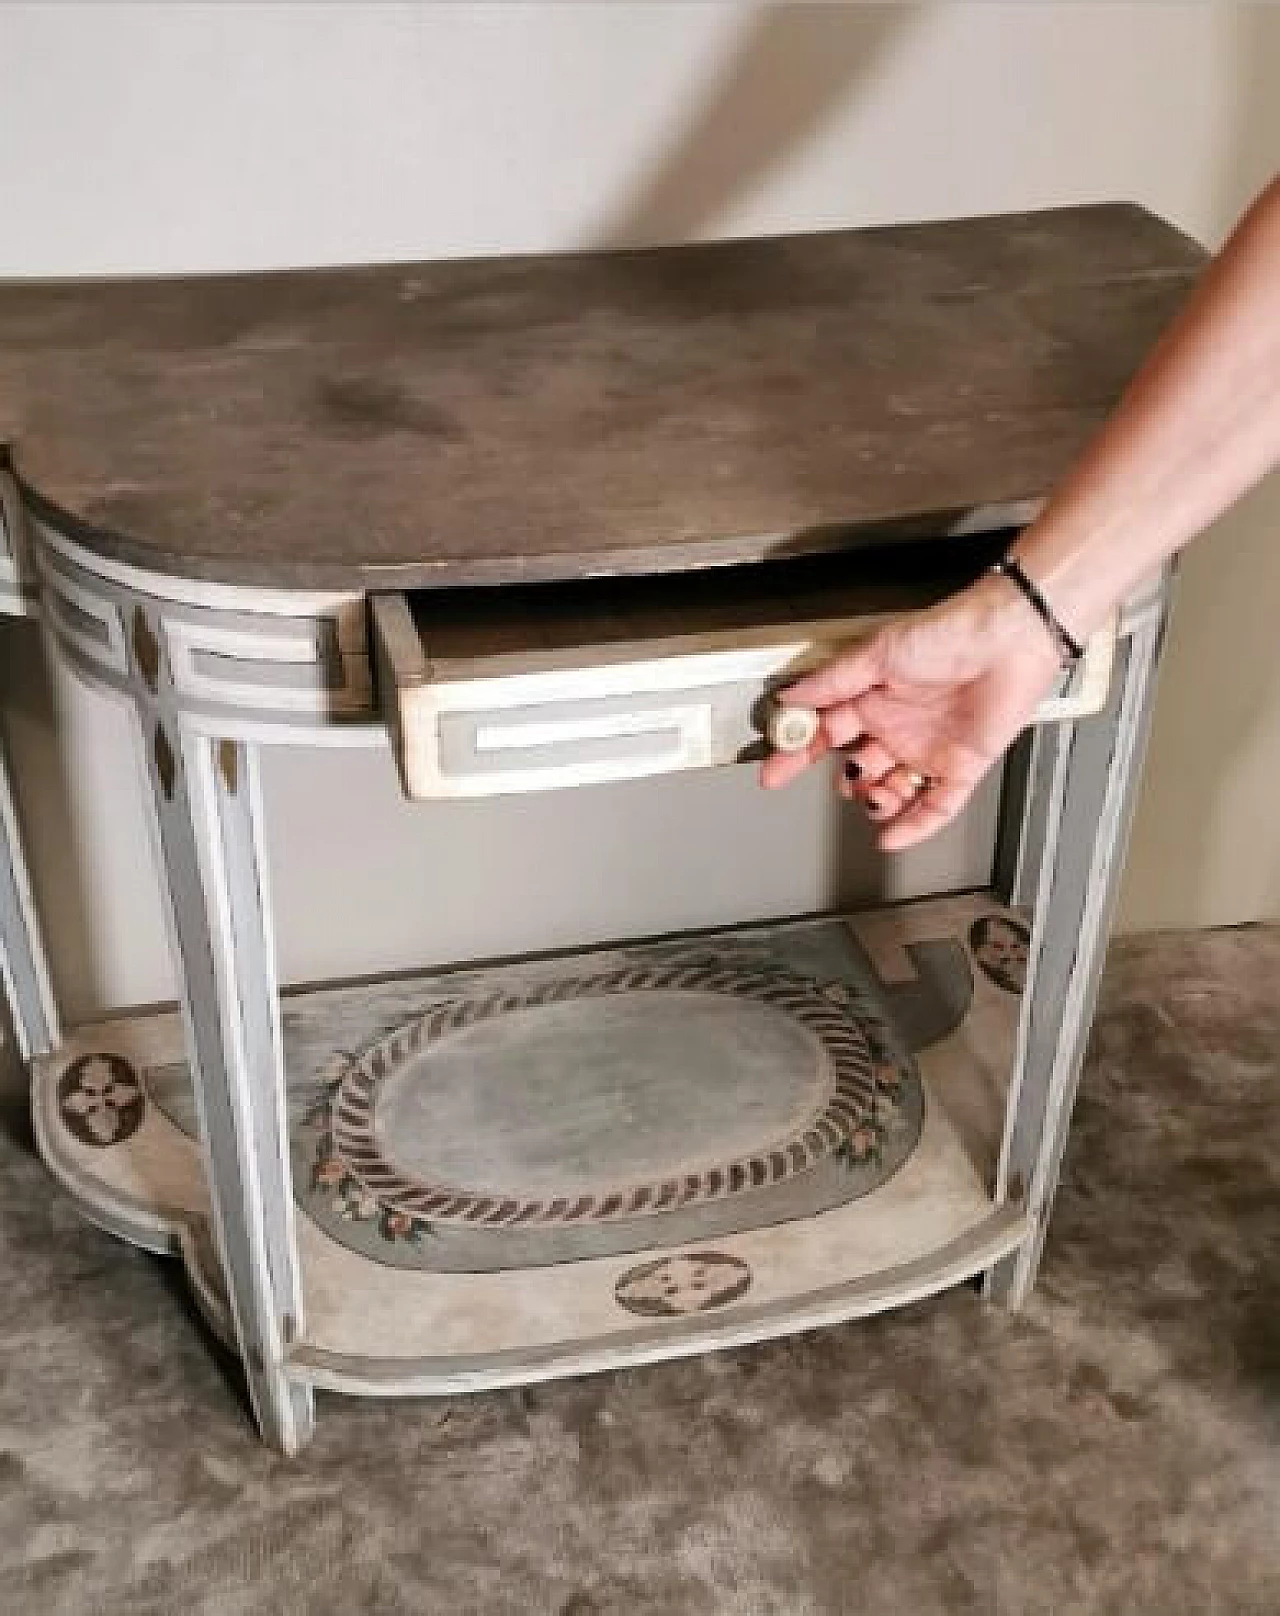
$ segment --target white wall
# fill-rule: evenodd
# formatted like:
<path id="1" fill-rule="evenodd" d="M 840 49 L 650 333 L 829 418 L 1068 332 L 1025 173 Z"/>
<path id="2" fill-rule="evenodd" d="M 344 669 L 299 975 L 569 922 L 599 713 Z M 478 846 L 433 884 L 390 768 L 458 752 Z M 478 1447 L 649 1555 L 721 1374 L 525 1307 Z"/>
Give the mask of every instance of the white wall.
<path id="1" fill-rule="evenodd" d="M 688 3 L 581 5 L 4 5 L 0 15 L 0 274 L 31 275 L 199 270 L 456 255 L 869 223 L 1134 197 L 1212 242 L 1280 159 L 1280 15 L 1263 8 L 1126 5 L 770 7 Z M 294 980 L 801 910 L 873 889 L 879 878 L 852 819 L 839 820 L 822 781 L 767 799 L 742 771 L 467 808 L 407 809 L 385 755 L 272 754 L 266 768 L 284 973 Z M 1280 884 L 1268 788 L 1280 759 L 1271 602 L 1280 599 L 1275 490 L 1263 491 L 1190 566 L 1125 905 L 1128 923 L 1145 926 L 1245 919 L 1277 912 Z M 60 991 L 71 1014 L 169 995 L 170 979 L 121 714 L 38 665 L 31 632 L 0 633 L 0 694 Z M 956 835 L 888 872 L 891 893 L 985 877 L 989 801 Z"/>

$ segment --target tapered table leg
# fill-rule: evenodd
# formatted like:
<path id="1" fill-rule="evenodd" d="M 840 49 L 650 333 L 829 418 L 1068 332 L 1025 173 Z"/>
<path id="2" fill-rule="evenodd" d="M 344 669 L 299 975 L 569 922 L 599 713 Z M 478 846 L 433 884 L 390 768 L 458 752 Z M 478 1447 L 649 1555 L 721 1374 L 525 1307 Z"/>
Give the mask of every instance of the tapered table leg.
<path id="1" fill-rule="evenodd" d="M 1012 776 L 1010 820 L 1004 827 L 996 865 L 1008 898 L 1033 912 L 1031 949 L 997 1193 L 1025 1199 L 1036 1216 L 1034 1235 L 986 1275 L 989 1296 L 1017 1307 L 1034 1283 L 1089 1034 L 1150 723 L 1156 671 L 1166 620 L 1168 582 L 1132 613 L 1119 646 L 1109 702 L 1099 716 L 1036 731 L 1028 766 Z"/>
<path id="2" fill-rule="evenodd" d="M 310 1389 L 290 1379 L 285 1366 L 286 1349 L 300 1331 L 302 1304 L 287 1146 L 284 1081 L 269 897 L 261 832 L 261 806 L 256 749 L 248 743 L 199 734 L 154 705 L 138 704 L 171 924 L 216 1237 L 252 1403 L 264 1438 L 288 1454 L 297 1451 L 311 1433 L 313 1413 Z"/>

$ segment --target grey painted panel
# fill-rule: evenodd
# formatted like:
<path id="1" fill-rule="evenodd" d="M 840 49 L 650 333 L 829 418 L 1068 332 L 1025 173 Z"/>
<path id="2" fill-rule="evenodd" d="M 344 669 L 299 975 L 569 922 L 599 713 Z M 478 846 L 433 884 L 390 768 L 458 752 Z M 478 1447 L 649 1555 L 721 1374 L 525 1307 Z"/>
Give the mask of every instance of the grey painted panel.
<path id="1" fill-rule="evenodd" d="M 74 666 L 92 681 L 131 695 L 138 685 L 144 694 L 155 695 L 157 668 L 143 669 L 138 662 L 139 636 L 166 662 L 169 697 L 182 712 L 201 717 L 204 727 L 225 734 L 278 730 L 282 739 L 325 728 L 375 725 L 363 612 L 341 600 L 310 615 L 252 610 L 252 591 L 227 591 L 235 605 L 218 599 L 205 608 L 100 575 L 55 548 L 56 533 L 36 523 L 44 611 L 55 640 Z"/>
<path id="2" fill-rule="evenodd" d="M 657 692 L 630 692 L 622 696 L 598 697 L 441 713 L 437 729 L 440 771 L 448 778 L 484 777 L 508 772 L 609 762 L 641 764 L 680 756 L 682 735 L 694 724 L 709 742 L 705 760 L 708 764 L 733 762 L 762 751 L 761 730 L 755 719 L 763 696 L 760 680 L 743 680 Z M 605 730 L 612 722 L 618 732 L 590 739 L 555 738 L 556 727 L 599 726 Z M 687 722 L 672 722 L 673 713 L 689 714 Z M 508 744 L 486 743 L 486 732 Z M 642 725 L 641 733 L 627 733 L 628 726 Z"/>
<path id="3" fill-rule="evenodd" d="M 466 1027 L 427 1048 L 383 1083 L 374 1108 L 374 1127 L 387 1158 L 411 1173 L 449 1183 L 467 1183 L 481 1193 L 521 1196 L 599 1193 L 615 1182 L 683 1174 L 786 1138 L 820 1113 L 835 1079 L 817 1036 L 775 1006 L 720 994 L 656 991 L 641 994 L 588 997 L 517 1010 L 499 1019 Z M 477 1179 L 476 1138 L 488 1143 Z"/>

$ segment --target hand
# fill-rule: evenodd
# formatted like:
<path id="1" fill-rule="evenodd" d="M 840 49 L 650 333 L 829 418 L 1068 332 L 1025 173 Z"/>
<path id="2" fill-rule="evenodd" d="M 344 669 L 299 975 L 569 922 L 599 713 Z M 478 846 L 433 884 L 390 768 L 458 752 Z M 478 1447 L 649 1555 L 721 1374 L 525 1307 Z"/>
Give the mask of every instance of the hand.
<path id="1" fill-rule="evenodd" d="M 985 774 L 1024 727 L 1061 671 L 1055 646 L 1027 606 L 1002 579 L 985 578 L 942 604 L 898 622 L 780 693 L 784 700 L 819 711 L 820 733 L 804 753 L 772 753 L 761 766 L 760 781 L 767 788 L 783 787 L 831 750 L 846 752 L 838 787 L 844 797 L 860 800 L 880 829 L 878 844 L 885 851 L 902 851 L 934 834 L 958 815 Z M 923 789 L 912 775 L 927 777 Z"/>

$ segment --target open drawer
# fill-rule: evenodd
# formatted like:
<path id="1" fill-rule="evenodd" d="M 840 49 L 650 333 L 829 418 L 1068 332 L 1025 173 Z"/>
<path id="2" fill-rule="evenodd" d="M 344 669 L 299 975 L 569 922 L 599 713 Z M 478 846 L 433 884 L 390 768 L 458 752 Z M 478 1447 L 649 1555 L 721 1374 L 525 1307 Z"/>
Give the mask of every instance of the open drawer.
<path id="1" fill-rule="evenodd" d="M 964 568 L 925 561 L 931 545 L 872 559 L 865 552 L 677 574 L 375 595 L 371 605 L 381 704 L 393 736 L 405 790 L 410 799 L 481 796 L 582 785 L 753 760 L 772 745 L 806 745 L 814 715 L 776 706 L 773 692 L 887 621 L 943 597 L 978 571 L 971 553 Z M 1114 628 L 1093 637 L 1084 661 L 1042 706 L 1039 721 L 1081 716 L 1102 706 L 1110 679 Z"/>

